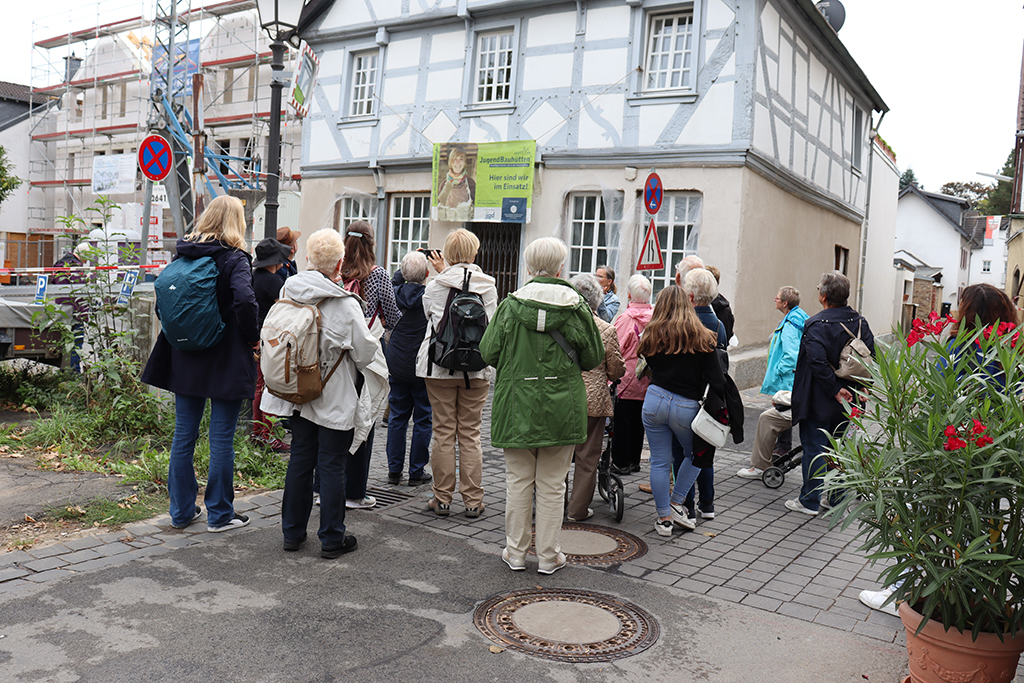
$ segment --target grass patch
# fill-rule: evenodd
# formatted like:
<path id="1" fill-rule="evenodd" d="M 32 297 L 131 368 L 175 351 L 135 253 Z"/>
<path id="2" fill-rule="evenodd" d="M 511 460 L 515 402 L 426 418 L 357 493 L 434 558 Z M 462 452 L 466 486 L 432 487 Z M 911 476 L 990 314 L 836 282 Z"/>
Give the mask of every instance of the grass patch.
<path id="1" fill-rule="evenodd" d="M 73 522 L 86 527 L 118 527 L 153 517 L 167 507 L 167 496 L 134 493 L 119 501 L 96 499 L 83 504 L 49 508 L 44 513 L 46 520 L 52 522 Z"/>

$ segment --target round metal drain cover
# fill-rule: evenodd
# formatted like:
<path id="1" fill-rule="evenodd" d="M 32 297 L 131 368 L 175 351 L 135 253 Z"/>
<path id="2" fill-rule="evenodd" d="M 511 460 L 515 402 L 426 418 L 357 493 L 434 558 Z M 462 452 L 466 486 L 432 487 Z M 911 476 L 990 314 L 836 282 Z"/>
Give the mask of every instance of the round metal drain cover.
<path id="1" fill-rule="evenodd" d="M 545 659 L 577 663 L 606 662 L 635 655 L 651 647 L 659 637 L 660 629 L 653 616 L 634 604 L 607 595 L 572 589 L 528 589 L 496 596 L 486 601 L 474 613 L 474 623 L 485 636 L 501 646 Z"/>
<path id="2" fill-rule="evenodd" d="M 613 528 L 581 523 L 567 522 L 563 524 L 560 536 L 560 544 L 569 564 L 589 566 L 608 566 L 622 563 L 643 556 L 648 550 L 646 543 L 635 535 Z M 535 549 L 531 546 L 530 553 L 535 555 Z"/>

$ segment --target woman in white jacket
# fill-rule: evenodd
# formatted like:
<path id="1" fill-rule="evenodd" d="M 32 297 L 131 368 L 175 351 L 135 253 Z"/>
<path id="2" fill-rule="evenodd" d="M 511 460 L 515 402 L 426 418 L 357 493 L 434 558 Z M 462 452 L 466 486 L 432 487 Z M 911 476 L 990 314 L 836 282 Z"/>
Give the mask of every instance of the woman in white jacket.
<path id="1" fill-rule="evenodd" d="M 466 229 L 457 229 L 447 236 L 442 257 L 431 257 L 432 265 L 441 272 L 426 285 L 422 301 L 427 320 L 427 334 L 417 356 L 416 376 L 424 378 L 432 409 L 434 443 L 431 457 L 433 495 L 427 506 L 439 516 L 448 516 L 455 487 L 456 455 L 456 441 L 459 449 L 459 486 L 468 518 L 478 518 L 483 512 L 481 425 L 482 413 L 489 391 L 489 368 L 474 372 L 453 374 L 428 360 L 428 350 L 431 335 L 438 327 L 453 289 L 462 289 L 465 275 L 469 274 L 469 290 L 481 296 L 488 320 L 492 319 L 497 307 L 497 292 L 494 278 L 487 275 L 474 263 L 480 244 L 476 235 Z"/>
<path id="2" fill-rule="evenodd" d="M 313 502 L 313 470 L 317 469 L 321 482 L 320 524 L 318 534 L 321 545 L 321 558 L 332 559 L 357 548 L 356 538 L 345 533 L 345 470 L 348 457 L 365 438 L 372 415 L 378 412 L 386 396 L 387 370 L 380 344 L 367 327 L 360 298 L 337 284 L 344 255 L 344 241 L 336 231 L 324 228 L 310 236 L 306 245 L 307 260 L 311 268 L 288 278 L 282 290 L 281 297 L 305 304 L 319 304 L 322 320 L 320 351 L 321 371 L 325 376 L 341 354 L 347 354 L 316 400 L 295 406 L 265 392 L 262 406 L 273 414 L 291 415 L 292 445 L 282 503 L 282 528 L 285 551 L 297 551 L 306 539 L 306 530 Z M 361 390 L 356 388 L 360 373 L 365 380 Z"/>

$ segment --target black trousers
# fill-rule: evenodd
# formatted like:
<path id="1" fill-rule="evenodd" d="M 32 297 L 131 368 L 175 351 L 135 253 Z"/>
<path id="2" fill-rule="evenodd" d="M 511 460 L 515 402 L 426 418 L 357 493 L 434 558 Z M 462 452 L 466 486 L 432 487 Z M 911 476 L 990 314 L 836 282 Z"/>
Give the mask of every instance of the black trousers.
<path id="1" fill-rule="evenodd" d="M 354 430 L 341 431 L 319 426 L 295 413 L 292 418 L 292 442 L 282 502 L 282 530 L 285 541 L 299 542 L 306 533 L 313 500 L 313 472 L 315 468 L 321 484 L 320 524 L 318 534 L 323 549 L 330 550 L 340 547 L 345 539 L 345 507 L 346 463 L 353 440 Z"/>
<path id="2" fill-rule="evenodd" d="M 620 468 L 639 466 L 645 433 L 642 417 L 643 400 L 635 400 L 619 398 L 616 402 L 614 416 L 614 432 L 612 442 L 612 456 L 613 464 Z"/>

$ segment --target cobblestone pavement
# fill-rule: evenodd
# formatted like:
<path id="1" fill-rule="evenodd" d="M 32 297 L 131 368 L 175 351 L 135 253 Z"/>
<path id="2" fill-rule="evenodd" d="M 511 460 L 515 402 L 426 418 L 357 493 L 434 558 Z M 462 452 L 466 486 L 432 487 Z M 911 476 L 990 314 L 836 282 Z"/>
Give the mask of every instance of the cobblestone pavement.
<path id="1" fill-rule="evenodd" d="M 609 569 L 633 577 L 896 644 L 905 642 L 900 619 L 867 608 L 856 599 L 859 590 L 877 587 L 878 567 L 872 567 L 858 550 L 853 530 L 828 529 L 828 520 L 787 512 L 782 503 L 797 494 L 800 484 L 799 469 L 788 473 L 784 486 L 771 491 L 760 482 L 735 478 L 735 471 L 748 464 L 750 438 L 738 447 L 720 449 L 716 458 L 716 518 L 698 521 L 697 530 L 664 538 L 655 534 L 653 498 L 637 488 L 647 477 L 646 461 L 642 473 L 623 478 L 627 494 L 625 516 L 619 524 L 595 494 L 595 515 L 587 523 L 622 529 L 642 538 L 650 548 L 644 556 Z M 174 530 L 167 515 L 127 526 L 123 531 L 79 538 L 58 544 L 0 554 L 0 593 L 124 563 L 224 537 L 205 532 L 205 519 L 183 531 Z M 390 486 L 386 482 L 386 427 L 378 424 L 369 487 L 380 503 L 375 511 L 348 511 L 353 525 L 364 515 L 401 520 L 450 533 L 500 548 L 504 542 L 504 465 L 501 450 L 489 447 L 489 401 L 484 416 L 484 458 L 483 477 L 485 513 L 475 521 L 464 517 L 457 492 L 449 518 L 438 517 L 425 508 L 431 487 Z M 250 529 L 279 525 L 281 490 L 236 500 L 236 509 L 251 516 Z M 755 415 L 763 398 L 747 390 L 748 415 Z"/>

